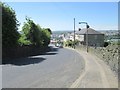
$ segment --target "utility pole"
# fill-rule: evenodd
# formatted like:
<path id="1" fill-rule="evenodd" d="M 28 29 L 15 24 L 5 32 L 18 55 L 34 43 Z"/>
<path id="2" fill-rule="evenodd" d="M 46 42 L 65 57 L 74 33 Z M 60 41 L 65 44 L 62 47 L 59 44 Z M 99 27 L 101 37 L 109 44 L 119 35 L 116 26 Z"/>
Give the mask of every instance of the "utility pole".
<path id="1" fill-rule="evenodd" d="M 74 19 L 74 50 L 75 48 L 75 17 Z"/>

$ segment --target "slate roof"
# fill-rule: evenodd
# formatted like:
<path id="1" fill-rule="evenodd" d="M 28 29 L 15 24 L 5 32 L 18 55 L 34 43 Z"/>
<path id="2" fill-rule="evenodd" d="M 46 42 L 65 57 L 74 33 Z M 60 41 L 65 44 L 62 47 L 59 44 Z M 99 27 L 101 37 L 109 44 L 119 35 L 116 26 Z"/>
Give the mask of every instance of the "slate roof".
<path id="1" fill-rule="evenodd" d="M 94 30 L 95 29 L 89 28 L 88 29 L 88 34 L 103 34 L 99 32 Z M 85 27 L 84 29 L 80 29 L 82 30 L 75 32 L 78 34 L 83 35 L 87 33 L 87 29 Z"/>

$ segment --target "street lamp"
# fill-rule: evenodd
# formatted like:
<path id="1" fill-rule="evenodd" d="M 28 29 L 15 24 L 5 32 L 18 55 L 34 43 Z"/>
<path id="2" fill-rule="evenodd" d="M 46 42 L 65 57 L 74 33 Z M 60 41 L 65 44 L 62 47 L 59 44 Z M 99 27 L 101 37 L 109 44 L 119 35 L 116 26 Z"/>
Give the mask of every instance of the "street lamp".
<path id="1" fill-rule="evenodd" d="M 74 19 L 74 50 L 75 48 L 75 17 Z"/>
<path id="2" fill-rule="evenodd" d="M 88 53 L 88 30 L 89 26 L 87 22 L 79 22 L 79 24 L 86 24 L 86 31 L 87 29 L 86 36 L 86 47 Z"/>

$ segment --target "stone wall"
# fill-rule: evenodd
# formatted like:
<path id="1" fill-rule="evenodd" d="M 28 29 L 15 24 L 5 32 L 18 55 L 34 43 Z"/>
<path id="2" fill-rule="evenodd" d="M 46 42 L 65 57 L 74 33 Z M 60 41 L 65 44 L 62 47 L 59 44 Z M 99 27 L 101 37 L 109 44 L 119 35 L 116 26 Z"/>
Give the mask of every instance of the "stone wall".
<path id="1" fill-rule="evenodd" d="M 104 45 L 104 34 L 100 34 L 92 35 L 94 34 L 89 34 L 88 37 L 88 45 L 91 46 L 99 46 L 103 47 Z M 85 36 L 85 44 L 86 42 L 86 34 Z"/>
<path id="2" fill-rule="evenodd" d="M 97 48 L 93 47 L 89 47 L 88 51 L 89 49 L 89 53 L 92 53 L 98 57 L 102 60 L 106 62 L 105 63 L 109 65 L 112 70 L 116 73 L 118 73 L 118 66 L 120 63 L 119 64 L 120 59 L 119 56 L 120 58 L 120 49 L 118 45 L 111 45 L 113 44 L 110 45 L 106 47 L 95 47 Z M 82 46 L 77 46 L 76 49 L 85 50 L 86 50 L 86 47 L 81 45 Z"/>
<path id="3" fill-rule="evenodd" d="M 42 47 L 27 46 L 21 46 L 23 47 L 18 47 L 6 48 L 2 48 L 2 60 L 8 59 L 12 59 L 17 58 L 25 57 L 33 55 L 35 55 L 39 54 L 43 52 L 49 51 L 49 47 L 44 47 L 40 48 Z"/>

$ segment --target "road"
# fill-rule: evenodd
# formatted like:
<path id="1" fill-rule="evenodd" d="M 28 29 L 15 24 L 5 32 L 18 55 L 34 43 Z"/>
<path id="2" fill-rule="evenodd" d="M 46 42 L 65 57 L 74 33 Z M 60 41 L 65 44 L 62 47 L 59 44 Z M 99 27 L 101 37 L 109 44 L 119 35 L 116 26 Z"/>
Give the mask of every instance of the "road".
<path id="1" fill-rule="evenodd" d="M 71 49 L 63 48 L 57 48 L 52 46 L 50 52 L 48 52 L 38 55 L 26 57 L 27 58 L 16 59 L 17 62 L 11 62 L 11 64 L 8 64 L 2 65 L 2 71 L 3 69 L 2 77 L 3 81 L 2 84 L 3 88 L 118 88 L 118 80 L 114 73 L 110 70 L 109 66 L 108 66 L 101 60 L 94 55 L 91 54 L 84 51 L 75 50 Z"/>
<path id="2" fill-rule="evenodd" d="M 13 62 L 9 64 L 2 65 L 2 87 L 5 88 L 63 88 L 68 88 L 77 80 L 84 70 L 85 66 L 84 60 L 83 59 L 81 55 L 75 51 L 64 48 L 51 47 L 51 51 L 43 54 L 32 56 L 26 58 L 16 59 L 17 62 Z"/>

